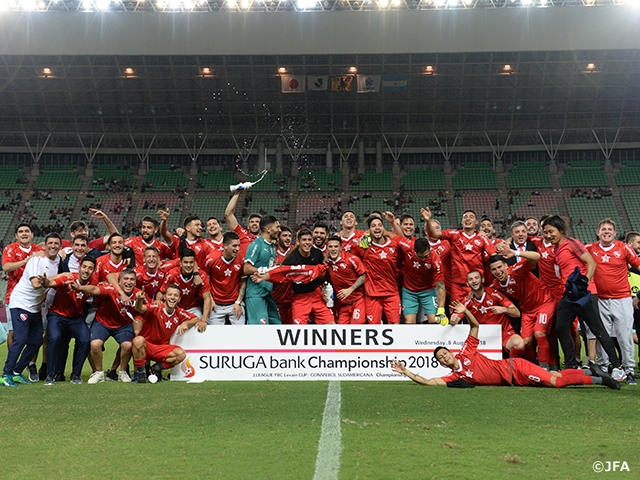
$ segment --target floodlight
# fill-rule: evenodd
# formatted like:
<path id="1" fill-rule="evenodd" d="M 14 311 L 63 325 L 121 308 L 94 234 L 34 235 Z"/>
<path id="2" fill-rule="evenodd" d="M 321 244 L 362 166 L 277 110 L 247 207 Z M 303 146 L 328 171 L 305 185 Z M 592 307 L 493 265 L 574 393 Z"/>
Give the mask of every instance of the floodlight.
<path id="1" fill-rule="evenodd" d="M 168 3 L 169 8 L 174 10 L 178 10 L 181 8 L 181 4 L 180 0 L 169 0 Z"/>
<path id="2" fill-rule="evenodd" d="M 237 4 L 237 1 L 235 0 L 227 0 L 227 4 L 229 8 L 236 8 Z"/>
<path id="3" fill-rule="evenodd" d="M 194 6 L 194 2 L 191 0 L 184 0 L 183 2 L 183 6 L 185 10 L 193 10 Z"/>
<path id="4" fill-rule="evenodd" d="M 26 11 L 32 11 L 37 9 L 37 5 L 36 0 L 22 0 L 21 5 L 22 9 Z"/>
<path id="5" fill-rule="evenodd" d="M 379 4 L 380 8 L 387 8 L 389 4 L 389 0 L 379 0 Z"/>
<path id="6" fill-rule="evenodd" d="M 439 7 L 443 7 L 446 6 L 447 2 L 447 0 L 434 0 L 435 5 Z"/>
<path id="7" fill-rule="evenodd" d="M 523 6 L 526 7 L 531 6 L 534 2 L 534 0 L 521 0 Z"/>
<path id="8" fill-rule="evenodd" d="M 91 1 L 89 0 L 83 0 L 82 3 L 82 8 L 86 11 L 91 11 L 93 10 L 93 6 Z"/>
<path id="9" fill-rule="evenodd" d="M 250 8 L 251 4 L 250 0 L 241 0 L 241 8 L 242 8 L 246 10 Z"/>
<path id="10" fill-rule="evenodd" d="M 392 5 L 396 7 L 400 6 L 402 4 L 402 0 L 392 0 Z"/>
<path id="11" fill-rule="evenodd" d="M 96 0 L 96 5 L 97 9 L 103 11 L 107 11 L 109 8 L 110 4 L 110 0 Z"/>

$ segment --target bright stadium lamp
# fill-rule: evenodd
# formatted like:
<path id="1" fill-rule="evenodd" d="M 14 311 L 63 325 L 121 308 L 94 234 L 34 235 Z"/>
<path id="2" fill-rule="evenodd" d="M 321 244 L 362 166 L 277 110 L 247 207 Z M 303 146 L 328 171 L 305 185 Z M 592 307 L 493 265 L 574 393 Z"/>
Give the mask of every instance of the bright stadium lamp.
<path id="1" fill-rule="evenodd" d="M 531 6 L 534 2 L 534 0 L 521 0 L 522 4 L 525 7 L 527 7 Z"/>
<path id="2" fill-rule="evenodd" d="M 38 1 L 38 9 L 41 10 L 46 10 L 47 6 L 45 2 L 43 0 L 39 0 L 41 1 Z"/>
<path id="3" fill-rule="evenodd" d="M 441 7 L 441 8 L 446 6 L 447 2 L 447 0 L 434 0 L 434 2 L 437 7 Z"/>
<path id="4" fill-rule="evenodd" d="M 164 0 L 158 0 L 156 3 L 157 8 L 163 10 L 166 6 L 166 1 Z"/>
<path id="5" fill-rule="evenodd" d="M 383 8 L 387 8 L 389 4 L 389 0 L 379 0 L 379 7 L 385 9 Z"/>
<path id="6" fill-rule="evenodd" d="M 187 11 L 193 10 L 193 9 L 195 5 L 193 1 L 191 0 L 184 0 L 182 4 L 185 10 L 189 10 Z"/>
<path id="7" fill-rule="evenodd" d="M 401 5 L 402 4 L 402 0 L 392 0 L 392 2 L 391 2 L 393 6 L 397 7 Z"/>
<path id="8" fill-rule="evenodd" d="M 110 0 L 96 0 L 96 6 L 98 10 L 103 11 L 107 11 L 109 8 L 110 4 Z"/>
<path id="9" fill-rule="evenodd" d="M 316 0 L 298 0 L 297 5 L 298 9 L 310 9 L 315 7 L 316 5 Z"/>
<path id="10" fill-rule="evenodd" d="M 88 12 L 93 10 L 93 6 L 91 1 L 89 0 L 83 0 L 82 3 L 82 7 L 85 11 L 89 11 Z"/>
<path id="11" fill-rule="evenodd" d="M 247 10 L 250 8 L 251 4 L 250 0 L 241 0 L 241 7 L 242 9 Z"/>
<path id="12" fill-rule="evenodd" d="M 168 5 L 169 8 L 173 10 L 178 10 L 181 8 L 181 4 L 180 0 L 169 0 Z"/>
<path id="13" fill-rule="evenodd" d="M 237 1 L 235 0 L 227 0 L 227 4 L 229 8 L 236 8 L 237 6 Z"/>
<path id="14" fill-rule="evenodd" d="M 21 8 L 26 11 L 33 11 L 37 9 L 37 5 L 36 0 L 22 0 L 21 4 Z"/>

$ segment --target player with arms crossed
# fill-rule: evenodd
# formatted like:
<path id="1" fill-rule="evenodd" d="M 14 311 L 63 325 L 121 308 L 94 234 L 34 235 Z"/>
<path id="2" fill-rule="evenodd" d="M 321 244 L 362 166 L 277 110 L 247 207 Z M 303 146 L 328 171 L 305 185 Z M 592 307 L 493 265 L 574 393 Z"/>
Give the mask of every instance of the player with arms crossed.
<path id="1" fill-rule="evenodd" d="M 391 363 L 393 371 L 404 375 L 419 384 L 430 386 L 471 387 L 476 385 L 495 386 L 528 386 L 561 388 L 571 385 L 580 385 L 601 384 L 613 389 L 620 389 L 620 384 L 609 375 L 601 372 L 602 377 L 594 377 L 592 371 L 570 369 L 559 372 L 550 372 L 522 358 L 513 358 L 498 360 L 492 360 L 477 351 L 479 343 L 478 335 L 479 331 L 479 324 L 476 318 L 462 303 L 455 301 L 451 304 L 452 315 L 465 315 L 470 325 L 469 334 L 459 353 L 455 356 L 447 347 L 439 346 L 434 351 L 434 356 L 443 367 L 450 368 L 452 372 L 444 377 L 430 378 L 425 378 L 408 370 L 403 362 L 394 359 Z"/>

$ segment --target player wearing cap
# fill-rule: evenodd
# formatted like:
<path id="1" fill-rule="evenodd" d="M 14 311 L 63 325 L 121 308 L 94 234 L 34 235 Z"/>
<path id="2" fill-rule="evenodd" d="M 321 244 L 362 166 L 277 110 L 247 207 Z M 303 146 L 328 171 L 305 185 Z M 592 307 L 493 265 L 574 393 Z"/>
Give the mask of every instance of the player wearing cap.
<path id="1" fill-rule="evenodd" d="M 571 385 L 578 385 L 601 384 L 613 389 L 620 389 L 620 385 L 612 377 L 605 373 L 579 369 L 570 369 L 559 372 L 550 372 L 522 358 L 513 358 L 498 360 L 492 360 L 477 351 L 479 343 L 478 335 L 479 331 L 479 323 L 472 313 L 460 302 L 454 301 L 451 306 L 452 314 L 463 315 L 469 320 L 470 328 L 469 334 L 459 353 L 455 355 L 446 347 L 440 346 L 434 350 L 434 356 L 442 366 L 451 369 L 451 373 L 443 377 L 431 378 L 425 378 L 408 370 L 403 362 L 395 360 L 391 362 L 393 371 L 404 375 L 419 384 L 430 386 L 471 387 L 476 385 L 495 386 L 528 386 L 561 388 Z M 592 376 L 597 374 L 603 375 L 600 377 Z"/>

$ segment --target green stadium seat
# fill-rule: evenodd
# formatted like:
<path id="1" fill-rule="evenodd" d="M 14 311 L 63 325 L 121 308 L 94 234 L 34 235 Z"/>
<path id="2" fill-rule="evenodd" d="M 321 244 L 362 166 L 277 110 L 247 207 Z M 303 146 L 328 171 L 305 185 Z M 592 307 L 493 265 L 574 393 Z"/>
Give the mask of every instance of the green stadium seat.
<path id="1" fill-rule="evenodd" d="M 603 187 L 608 186 L 608 181 L 605 172 L 598 168 L 584 168 L 572 167 L 566 169 L 564 173 L 560 178 L 560 183 L 563 188 Z"/>
<path id="2" fill-rule="evenodd" d="M 409 170 L 402 179 L 401 183 L 407 191 L 435 191 L 446 190 L 444 172 L 437 170 Z"/>
<path id="3" fill-rule="evenodd" d="M 479 167 L 474 164 L 471 166 L 464 166 L 458 170 L 457 174 L 453 178 L 453 186 L 455 190 L 494 190 L 498 189 L 498 181 L 496 172 L 490 167 Z"/>
<path id="4" fill-rule="evenodd" d="M 305 192 L 333 192 L 342 190 L 342 175 L 340 171 L 328 174 L 324 171 L 313 171 L 301 169 L 298 176 L 298 188 L 300 193 Z"/>
<path id="5" fill-rule="evenodd" d="M 373 171 L 365 171 L 364 173 L 352 174 L 349 183 L 350 192 L 361 192 L 365 191 L 374 192 L 380 192 L 382 191 L 389 192 L 393 191 L 393 171 L 387 170 L 380 173 Z"/>
<path id="6" fill-rule="evenodd" d="M 570 197 L 568 193 L 565 193 L 565 202 L 572 221 L 572 228 L 573 236 L 579 239 L 583 242 L 588 243 L 597 240 L 596 234 L 598 223 L 605 218 L 610 218 L 615 221 L 617 225 L 621 225 L 618 213 L 612 197 L 606 197 L 590 199 L 583 197 Z M 620 226 L 619 231 L 623 230 Z"/>

